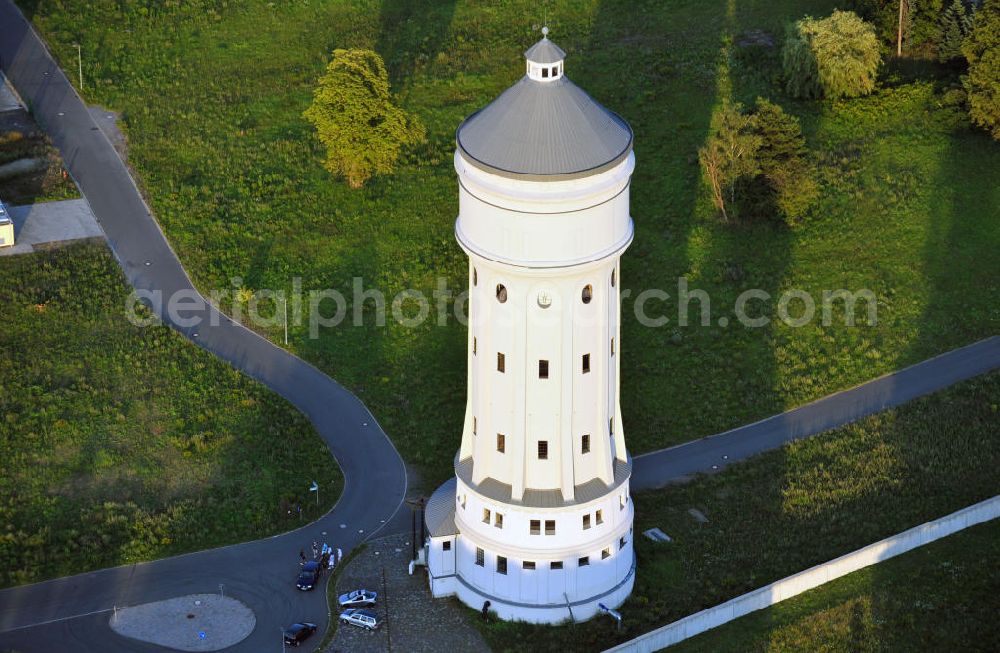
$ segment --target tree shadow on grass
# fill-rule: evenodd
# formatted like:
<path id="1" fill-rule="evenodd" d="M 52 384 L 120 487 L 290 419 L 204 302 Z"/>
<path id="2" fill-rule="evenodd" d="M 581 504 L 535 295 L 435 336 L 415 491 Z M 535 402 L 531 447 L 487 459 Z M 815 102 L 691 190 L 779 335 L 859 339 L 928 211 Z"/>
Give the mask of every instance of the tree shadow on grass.
<path id="1" fill-rule="evenodd" d="M 383 58 L 389 73 L 391 83 L 397 90 L 411 83 L 411 77 L 418 67 L 430 61 L 440 50 L 441 43 L 450 27 L 455 10 L 455 0 L 383 0 L 380 15 L 380 29 L 375 49 Z"/>

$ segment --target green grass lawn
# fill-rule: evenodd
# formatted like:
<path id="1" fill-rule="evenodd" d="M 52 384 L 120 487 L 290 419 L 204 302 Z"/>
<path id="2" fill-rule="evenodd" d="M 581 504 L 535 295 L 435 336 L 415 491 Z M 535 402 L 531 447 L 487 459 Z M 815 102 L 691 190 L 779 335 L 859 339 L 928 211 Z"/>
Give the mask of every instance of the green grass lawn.
<path id="1" fill-rule="evenodd" d="M 670 648 L 671 653 L 711 653 L 731 651 L 853 651 L 986 651 L 1000 641 L 1000 623 L 997 618 L 1000 571 L 993 562 L 1000 557 L 1000 519 L 974 527 L 882 563 L 858 571 L 764 611 L 754 613 Z"/>
<path id="2" fill-rule="evenodd" d="M 632 207 L 638 233 L 623 261 L 623 288 L 663 288 L 674 297 L 678 276 L 711 293 L 713 322 L 730 313 L 739 292 L 760 287 L 775 297 L 790 287 L 811 291 L 870 288 L 878 297 L 878 326 L 845 328 L 837 312 L 833 326 L 705 327 L 642 328 L 625 305 L 622 346 L 622 410 L 631 450 L 642 452 L 706 435 L 763 417 L 997 332 L 1000 234 L 1000 146 L 970 126 L 948 90 L 956 82 L 935 65 L 888 65 L 876 95 L 851 101 L 793 102 L 781 91 L 777 48 L 738 45 L 747 30 L 764 30 L 780 40 L 785 23 L 807 13 L 824 16 L 837 4 L 831 0 L 617 0 L 561 1 L 547 7 L 553 38 L 568 51 L 567 75 L 633 124 L 636 136 Z M 230 288 L 235 276 L 246 289 L 289 289 L 297 276 L 305 290 L 332 286 L 349 294 L 353 276 L 391 296 L 409 286 L 430 294 L 439 275 L 456 291 L 466 288 L 466 266 L 452 233 L 457 207 L 453 133 L 462 118 L 484 105 L 523 74 L 522 51 L 537 38 L 542 16 L 537 2 L 486 3 L 385 0 L 360 3 L 307 1 L 156 3 L 110 0 L 19 1 L 64 63 L 75 62 L 75 42 L 83 44 L 87 99 L 122 112 L 132 164 L 169 239 L 200 289 Z M 367 403 L 430 488 L 450 475 L 452 456 L 458 445 L 465 402 L 465 329 L 452 319 L 448 327 L 377 327 L 369 309 L 363 329 L 343 326 L 310 341 L 305 326 L 292 326 L 289 347 L 348 386 Z M 725 96 L 748 102 L 764 94 L 801 118 L 824 188 L 810 216 L 792 227 L 724 227 L 715 219 L 698 170 L 696 150 L 706 139 L 712 112 Z M 322 169 L 321 150 L 301 114 L 334 47 L 373 47 L 384 56 L 402 103 L 428 126 L 428 143 L 408 158 L 398 173 L 353 192 Z M 666 303 L 666 315 L 676 317 L 676 304 Z"/>
<path id="3" fill-rule="evenodd" d="M 299 526 L 299 518 L 287 516 L 288 507 L 301 500 L 308 521 L 329 509 L 338 496 L 342 478 L 327 449 L 308 421 L 288 403 L 164 326 L 136 328 L 126 320 L 124 309 L 128 286 L 116 262 L 104 246 L 80 245 L 50 252 L 0 258 L 0 500 L 0 587 L 259 538 Z M 308 487 L 313 478 L 326 488 L 319 508 L 312 502 Z"/>
<path id="4" fill-rule="evenodd" d="M 536 627 L 513 623 L 493 623 L 482 630 L 495 651 L 596 651 L 730 599 L 784 577 L 1000 493 L 1000 373 L 993 373 L 834 431 L 797 442 L 686 484 L 634 495 L 636 515 L 633 539 L 639 561 L 634 592 L 621 609 L 625 626 L 618 635 L 610 618 L 600 618 L 574 626 Z M 966 595 L 948 590 L 958 605 L 948 618 L 959 624 L 968 616 L 968 630 L 977 628 L 976 590 Z M 675 540 L 669 544 L 652 543 L 640 533 L 657 526 Z M 996 564 L 984 564 L 980 571 L 994 587 L 1000 580 Z M 699 523 L 687 513 L 693 507 L 708 517 L 708 524 Z M 796 650 L 822 650 L 819 640 Z M 979 560 L 989 560 L 989 547 L 977 550 Z M 1000 636 L 1000 627 L 995 619 L 991 625 L 994 640 Z"/>

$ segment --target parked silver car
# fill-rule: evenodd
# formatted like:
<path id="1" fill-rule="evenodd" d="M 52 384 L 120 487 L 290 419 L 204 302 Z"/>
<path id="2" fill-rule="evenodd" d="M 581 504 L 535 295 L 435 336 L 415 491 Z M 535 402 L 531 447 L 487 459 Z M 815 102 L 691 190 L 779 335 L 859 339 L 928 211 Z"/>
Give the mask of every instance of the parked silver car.
<path id="1" fill-rule="evenodd" d="M 367 629 L 367 630 L 372 631 L 376 629 L 381 625 L 381 621 L 376 614 L 370 611 L 366 610 L 352 608 L 346 610 L 341 613 L 339 619 L 343 622 Z"/>
<path id="2" fill-rule="evenodd" d="M 377 593 L 373 591 L 364 589 L 358 589 L 345 594 L 340 595 L 338 599 L 340 607 L 345 608 L 368 607 L 375 606 L 377 599 Z"/>

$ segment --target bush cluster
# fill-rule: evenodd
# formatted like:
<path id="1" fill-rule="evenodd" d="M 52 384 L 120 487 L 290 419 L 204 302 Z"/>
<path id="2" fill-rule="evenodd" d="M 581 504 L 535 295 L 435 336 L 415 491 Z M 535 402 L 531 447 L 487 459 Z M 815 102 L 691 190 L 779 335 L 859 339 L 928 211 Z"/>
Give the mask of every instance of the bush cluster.
<path id="1" fill-rule="evenodd" d="M 865 96 L 874 90 L 877 72 L 881 62 L 880 46 L 873 27 L 851 12 L 835 11 L 828 18 L 816 19 L 806 16 L 790 26 L 782 54 L 787 90 L 793 96 L 811 98 L 821 97 L 834 98 Z"/>

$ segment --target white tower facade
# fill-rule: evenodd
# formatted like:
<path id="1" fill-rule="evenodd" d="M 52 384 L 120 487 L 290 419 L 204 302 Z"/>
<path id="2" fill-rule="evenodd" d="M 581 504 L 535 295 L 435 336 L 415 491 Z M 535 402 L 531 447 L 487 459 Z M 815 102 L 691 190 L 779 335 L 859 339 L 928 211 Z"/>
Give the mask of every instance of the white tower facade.
<path id="1" fill-rule="evenodd" d="M 455 477 L 433 493 L 425 511 L 430 537 L 425 544 L 430 584 L 434 596 L 456 595 L 466 604 L 479 610 L 487 600 L 501 618 L 543 623 L 589 619 L 603 606 L 616 608 L 631 592 L 635 570 L 632 536 L 633 509 L 629 494 L 631 459 L 626 449 L 619 406 L 620 257 L 634 235 L 629 209 L 629 184 L 634 165 L 631 129 L 623 119 L 604 108 L 564 76 L 565 53 L 545 37 L 526 52 L 526 75 L 491 104 L 468 118 L 458 129 L 455 161 L 461 195 L 455 236 L 469 258 L 468 397 L 461 447 L 455 458 Z"/>

